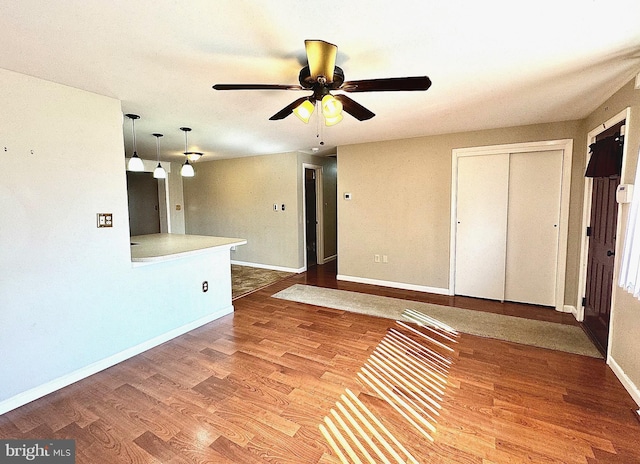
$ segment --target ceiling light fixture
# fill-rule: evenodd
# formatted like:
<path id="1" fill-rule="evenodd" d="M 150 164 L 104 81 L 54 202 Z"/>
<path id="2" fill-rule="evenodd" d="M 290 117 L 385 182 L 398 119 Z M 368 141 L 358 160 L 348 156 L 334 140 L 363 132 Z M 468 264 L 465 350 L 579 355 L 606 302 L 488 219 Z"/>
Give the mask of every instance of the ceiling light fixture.
<path id="1" fill-rule="evenodd" d="M 194 177 L 195 173 L 193 167 L 189 162 L 188 154 L 192 152 L 188 152 L 188 133 L 192 128 L 184 127 L 179 128 L 184 132 L 185 136 L 185 149 L 184 153 L 187 158 L 181 169 L 181 175 L 184 177 Z"/>
<path id="2" fill-rule="evenodd" d="M 133 147 L 133 153 L 132 157 L 128 160 L 128 170 L 135 172 L 144 172 L 144 164 L 141 158 L 138 157 L 136 146 L 135 121 L 141 117 L 139 115 L 131 114 L 126 114 L 125 116 L 132 120 Z"/>
<path id="3" fill-rule="evenodd" d="M 159 160 L 159 156 L 160 152 L 159 147 L 159 141 L 160 137 L 163 137 L 163 134 L 155 133 L 154 132 L 153 136 L 156 137 L 157 158 L 158 164 L 153 173 L 153 177 L 159 179 L 164 179 L 168 176 L 165 170 L 162 166 Z"/>
<path id="4" fill-rule="evenodd" d="M 188 160 L 194 162 L 201 158 L 203 155 L 203 153 L 199 152 L 185 152 L 185 154 Z"/>

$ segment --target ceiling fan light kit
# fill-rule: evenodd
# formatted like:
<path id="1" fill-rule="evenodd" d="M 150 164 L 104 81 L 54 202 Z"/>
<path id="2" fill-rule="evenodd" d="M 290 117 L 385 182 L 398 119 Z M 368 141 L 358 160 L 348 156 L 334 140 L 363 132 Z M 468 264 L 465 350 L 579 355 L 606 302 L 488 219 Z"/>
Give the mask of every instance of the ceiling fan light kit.
<path id="1" fill-rule="evenodd" d="M 322 112 L 327 126 L 335 125 L 343 119 L 343 111 L 360 121 L 371 119 L 375 114 L 344 94 L 332 95 L 330 91 L 357 92 L 403 91 L 426 91 L 431 85 L 431 80 L 426 76 L 373 79 L 352 81 L 344 81 L 344 73 L 342 69 L 335 65 L 337 53 L 337 46 L 321 40 L 305 40 L 305 48 L 307 56 L 308 65 L 302 68 L 298 78 L 300 85 L 266 84 L 214 84 L 213 90 L 310 90 L 314 93 L 308 97 L 299 98 L 269 118 L 271 120 L 278 120 L 286 118 L 289 114 L 294 113 L 302 122 L 308 123 L 317 102 L 321 102 Z"/>

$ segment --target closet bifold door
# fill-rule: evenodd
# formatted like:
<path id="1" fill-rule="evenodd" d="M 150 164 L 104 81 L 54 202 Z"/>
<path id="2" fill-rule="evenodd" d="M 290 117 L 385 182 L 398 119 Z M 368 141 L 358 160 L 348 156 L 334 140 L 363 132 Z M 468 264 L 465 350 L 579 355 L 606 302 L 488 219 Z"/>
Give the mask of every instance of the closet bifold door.
<path id="1" fill-rule="evenodd" d="M 508 200 L 505 300 L 555 307 L 556 281 L 558 256 L 563 150 L 517 153 L 510 154 L 509 171 L 509 187 Z"/>
<path id="2" fill-rule="evenodd" d="M 509 162 L 509 154 L 493 154 L 477 156 L 463 156 L 458 159 L 457 176 L 455 279 L 455 294 L 504 301 L 507 228 L 507 221 Z"/>

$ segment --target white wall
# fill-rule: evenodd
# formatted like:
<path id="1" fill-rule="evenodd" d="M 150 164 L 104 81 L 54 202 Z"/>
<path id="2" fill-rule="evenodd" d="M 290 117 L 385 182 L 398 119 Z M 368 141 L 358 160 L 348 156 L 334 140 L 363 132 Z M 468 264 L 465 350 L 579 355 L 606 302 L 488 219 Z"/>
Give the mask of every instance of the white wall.
<path id="1" fill-rule="evenodd" d="M 230 277 L 217 270 L 211 257 L 196 257 L 134 268 L 130 260 L 127 199 L 123 142 L 122 114 L 119 101 L 0 69 L 0 240 L 0 414 L 83 376 L 116 362 L 189 327 L 231 311 Z M 96 228 L 97 212 L 113 212 L 114 228 Z M 220 291 L 214 284 L 206 294 L 201 291 L 202 280 L 223 283 Z M 228 263 L 229 255 L 216 257 Z"/>

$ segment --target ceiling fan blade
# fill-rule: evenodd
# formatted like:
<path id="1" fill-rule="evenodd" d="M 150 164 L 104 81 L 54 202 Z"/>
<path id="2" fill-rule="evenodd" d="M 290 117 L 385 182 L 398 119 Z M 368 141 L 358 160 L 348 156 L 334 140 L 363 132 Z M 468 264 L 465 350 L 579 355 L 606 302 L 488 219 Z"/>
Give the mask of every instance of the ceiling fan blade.
<path id="1" fill-rule="evenodd" d="M 320 40 L 305 40 L 305 47 L 311 76 L 315 81 L 320 76 L 324 76 L 329 83 L 333 82 L 333 77 L 337 52 L 337 46 L 333 44 Z"/>
<path id="2" fill-rule="evenodd" d="M 416 76 L 414 77 L 386 78 L 378 79 L 360 80 L 344 82 L 340 89 L 347 92 L 363 92 L 386 91 L 425 91 L 432 85 L 431 80 L 426 76 Z"/>
<path id="3" fill-rule="evenodd" d="M 308 97 L 302 97 L 297 99 L 293 102 L 269 118 L 269 120 L 280 120 L 285 118 L 292 113 L 294 109 L 298 106 L 304 101 L 308 99 Z"/>
<path id="4" fill-rule="evenodd" d="M 345 95 L 335 95 L 335 98 L 341 102 L 343 106 L 343 110 L 351 115 L 357 119 L 361 121 L 370 119 L 375 116 L 375 114 L 349 97 Z"/>
<path id="5" fill-rule="evenodd" d="M 219 90 L 306 90 L 302 86 L 298 85 L 270 84 L 215 84 L 212 89 Z"/>

